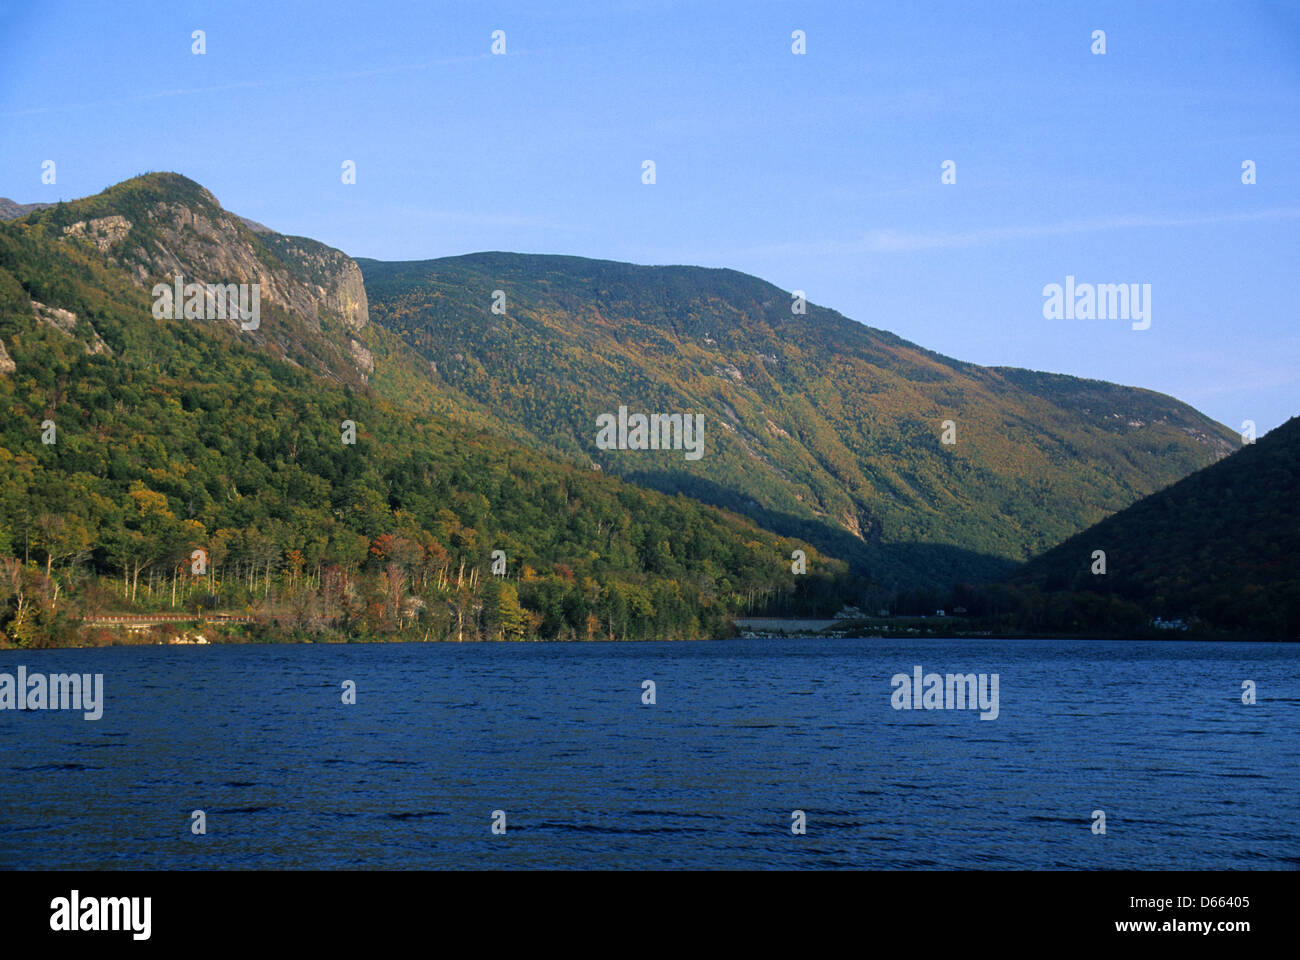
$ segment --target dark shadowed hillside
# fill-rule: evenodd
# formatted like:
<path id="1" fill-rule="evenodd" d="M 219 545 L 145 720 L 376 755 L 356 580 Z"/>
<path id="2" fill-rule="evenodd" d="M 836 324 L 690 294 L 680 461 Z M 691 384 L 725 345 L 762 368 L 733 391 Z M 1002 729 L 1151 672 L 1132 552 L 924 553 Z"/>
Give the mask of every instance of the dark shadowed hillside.
<path id="1" fill-rule="evenodd" d="M 1186 620 L 1194 617 L 1216 627 L 1245 630 L 1293 640 L 1300 639 L 1300 420 L 1293 418 L 1247 447 L 1114 515 L 1029 562 L 1013 579 L 1015 586 L 1043 595 L 1043 602 L 1059 604 L 1071 597 L 1114 599 L 1134 604 L 1148 616 Z M 1106 574 L 1093 573 L 1095 551 L 1105 551 Z"/>

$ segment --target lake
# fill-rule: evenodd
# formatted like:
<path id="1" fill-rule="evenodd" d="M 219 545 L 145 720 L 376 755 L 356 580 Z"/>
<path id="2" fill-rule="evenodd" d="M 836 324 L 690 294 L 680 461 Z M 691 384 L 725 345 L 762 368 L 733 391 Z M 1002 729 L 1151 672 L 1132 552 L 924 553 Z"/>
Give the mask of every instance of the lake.
<path id="1" fill-rule="evenodd" d="M 7 869 L 379 868 L 970 868 L 1295 869 L 1300 862 L 1300 645 L 1033 640 L 767 639 L 702 643 L 434 644 L 137 647 L 0 653 L 0 672 L 103 673 L 103 718 L 88 722 L 76 711 L 0 711 L 0 863 Z M 986 721 L 973 709 L 894 709 L 893 675 L 923 672 L 998 675 L 998 717 Z M 206 835 L 190 832 L 194 810 L 205 812 Z M 1256 683 L 1256 704 L 1241 702 L 1246 679 Z M 806 817 L 806 834 L 790 831 L 796 809 Z M 343 703 L 343 682 L 355 682 L 355 704 Z M 504 811 L 505 834 L 493 834 L 494 811 Z M 642 703 L 646 679 L 654 681 L 654 705 Z M 1105 834 L 1094 833 L 1095 810 L 1105 811 Z"/>

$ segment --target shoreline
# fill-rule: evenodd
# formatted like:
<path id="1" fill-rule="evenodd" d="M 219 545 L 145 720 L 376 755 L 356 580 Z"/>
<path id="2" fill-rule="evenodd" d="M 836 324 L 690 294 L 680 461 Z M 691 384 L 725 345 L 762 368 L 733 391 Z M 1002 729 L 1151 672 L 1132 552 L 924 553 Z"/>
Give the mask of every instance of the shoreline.
<path id="1" fill-rule="evenodd" d="M 460 644 L 572 644 L 703 643 L 730 640 L 943 640 L 966 641 L 994 640 L 1055 641 L 1104 641 L 1122 643 L 1181 642 L 1238 643 L 1297 643 L 1300 639 L 1238 634 L 1233 632 L 1200 630 L 1190 633 L 1152 630 L 1124 634 L 1100 632 L 1077 633 L 1027 632 L 1000 630 L 911 630 L 885 631 L 863 629 L 819 632 L 741 631 L 719 637 L 611 639 L 607 637 L 587 639 L 548 639 L 539 637 L 504 639 L 482 638 L 449 639 L 412 636 L 392 637 L 215 637 L 195 640 L 160 637 L 114 637 L 100 643 L 80 635 L 68 643 L 28 647 L 0 643 L 0 654 L 129 647 L 209 647 L 305 645 Z"/>

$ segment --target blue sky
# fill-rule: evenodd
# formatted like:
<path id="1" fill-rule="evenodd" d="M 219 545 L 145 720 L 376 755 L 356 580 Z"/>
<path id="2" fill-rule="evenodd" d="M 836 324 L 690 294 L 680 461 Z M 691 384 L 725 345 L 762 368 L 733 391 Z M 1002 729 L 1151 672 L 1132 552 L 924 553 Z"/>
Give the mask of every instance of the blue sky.
<path id="1" fill-rule="evenodd" d="M 83 196 L 146 170 L 176 170 L 206 185 L 227 208 L 285 232 L 314 237 L 360 257 L 418 259 L 487 250 L 572 254 L 620 260 L 732 267 L 806 293 L 811 300 L 964 361 L 1058 371 L 1148 387 L 1183 399 L 1235 429 L 1250 418 L 1264 431 L 1300 412 L 1300 3 L 815 3 L 535 2 L 321 3 L 25 4 L 0 8 L 0 194 L 22 202 Z M 1152 328 L 1135 332 L 1125 320 L 1044 320 L 1042 287 L 1070 275 L 1080 282 L 1152 284 Z M 506 31 L 506 56 L 490 54 L 492 30 Z M 41 162 L 56 160 L 57 184 L 41 184 Z M 791 31 L 806 31 L 807 54 L 791 54 Z M 1257 184 L 1241 184 L 1242 160 L 1256 162 Z M 357 163 L 357 184 L 341 184 L 342 161 Z M 206 30 L 206 54 L 191 53 L 192 30 Z M 644 159 L 656 161 L 656 184 L 640 182 Z M 957 183 L 940 183 L 943 161 L 956 163 Z M 1106 31 L 1106 55 L 1090 52 L 1096 29 Z"/>

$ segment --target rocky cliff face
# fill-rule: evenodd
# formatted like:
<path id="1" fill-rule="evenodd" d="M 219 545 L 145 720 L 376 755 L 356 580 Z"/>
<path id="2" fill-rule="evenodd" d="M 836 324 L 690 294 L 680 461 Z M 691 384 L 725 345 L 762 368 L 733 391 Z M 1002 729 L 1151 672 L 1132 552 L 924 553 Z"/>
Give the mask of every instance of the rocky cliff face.
<path id="1" fill-rule="evenodd" d="M 347 346 L 349 355 L 364 378 L 374 371 L 373 359 L 366 343 L 365 332 L 369 324 L 369 308 L 361 270 L 353 260 L 342 252 L 310 239 L 283 235 L 268 231 L 258 237 L 290 271 L 291 282 L 283 286 L 279 294 L 289 303 L 291 311 L 314 318 L 319 327 L 322 317 L 338 319 L 347 333 Z"/>
<path id="2" fill-rule="evenodd" d="M 81 339 L 87 354 L 107 354 L 111 356 L 113 352 L 89 323 L 83 325 L 85 329 L 85 335 L 78 338 L 78 316 L 71 311 L 50 307 L 36 301 L 31 301 L 31 306 L 35 317 L 43 323 L 53 328 L 69 339 Z"/>
<path id="3" fill-rule="evenodd" d="M 347 254 L 310 239 L 285 236 L 224 210 L 212 193 L 176 174 L 149 174 L 120 184 L 99 195 L 31 213 L 29 222 L 42 223 L 64 242 L 86 244 L 126 269 L 137 284 L 151 289 L 156 282 L 172 283 L 178 274 L 186 283 L 259 285 L 261 320 L 256 330 L 241 329 L 238 318 L 215 319 L 292 361 L 338 380 L 364 382 L 375 368 L 367 340 L 369 311 L 361 270 Z"/>

